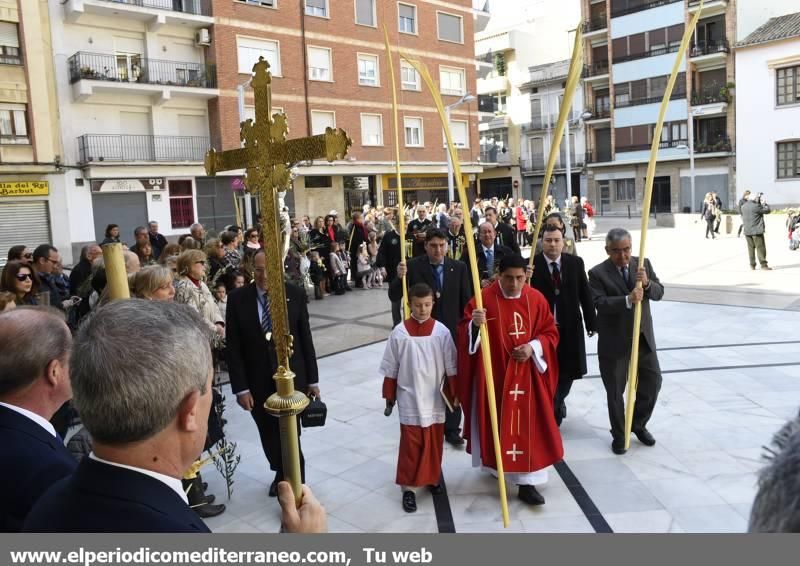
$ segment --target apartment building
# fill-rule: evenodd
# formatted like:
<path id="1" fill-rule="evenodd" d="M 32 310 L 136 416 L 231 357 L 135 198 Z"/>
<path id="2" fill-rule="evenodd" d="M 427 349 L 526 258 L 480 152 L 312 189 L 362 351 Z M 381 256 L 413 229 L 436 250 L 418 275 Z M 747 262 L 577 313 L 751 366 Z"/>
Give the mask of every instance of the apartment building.
<path id="1" fill-rule="evenodd" d="M 53 67 L 49 44 L 49 15 L 46 2 L 42 0 L 19 2 L 15 0 L 0 0 L 0 266 L 5 263 L 9 246 L 22 244 L 32 247 L 45 242 L 54 242 L 59 247 L 69 247 L 69 235 L 65 223 L 65 192 L 63 171 L 60 167 L 62 155 L 58 125 L 58 112 L 53 81 Z"/>
<path id="2" fill-rule="evenodd" d="M 530 2 L 525 0 L 475 1 L 475 50 L 478 69 L 477 89 L 480 115 L 481 160 L 484 170 L 479 176 L 479 189 L 482 196 L 529 198 L 539 195 L 547 156 L 552 141 L 552 129 L 559 111 L 574 37 L 569 30 L 573 29 L 581 14 L 580 0 Z M 581 185 L 580 165 L 583 161 L 584 149 L 582 125 L 576 120 L 571 126 L 572 151 L 570 167 L 575 183 L 570 183 L 572 191 L 578 191 Z M 562 155 L 557 165 L 552 193 L 562 200 L 567 195 L 566 156 Z M 583 97 L 582 92 L 576 96 L 575 115 L 580 117 Z"/>
<path id="3" fill-rule="evenodd" d="M 740 109 L 759 109 L 751 112 L 739 111 L 737 118 L 737 130 L 739 137 L 737 160 L 738 193 L 748 190 L 764 193 L 769 203 L 773 205 L 797 206 L 800 196 L 800 13 L 795 3 L 795 13 L 770 18 L 736 44 L 736 63 L 739 80 L 737 91 L 737 103 Z"/>
<path id="4" fill-rule="evenodd" d="M 601 213 L 640 212 L 647 164 L 661 100 L 686 26 L 699 8 L 700 0 L 582 0 L 586 62 L 584 75 L 587 109 L 594 117 L 588 121 L 587 144 L 588 195 Z M 734 60 L 729 44 L 736 34 L 736 0 L 708 0 L 705 5 L 671 97 L 659 143 L 659 159 L 655 177 L 652 210 L 658 212 L 698 211 L 705 192 L 717 191 L 725 206 L 731 206 L 735 199 L 735 107 Z"/>
<path id="5" fill-rule="evenodd" d="M 210 147 L 208 101 L 218 96 L 215 69 L 205 63 L 212 23 L 210 0 L 68 0 L 50 3 L 54 62 L 65 160 L 70 166 L 65 175 L 70 238 L 75 258 L 82 244 L 103 239 L 107 223 L 119 224 L 122 240 L 132 244 L 134 227 L 158 220 L 161 232 L 168 236 L 185 233 L 198 216 L 199 202 L 195 178 L 204 174 L 203 156 Z"/>
<path id="6" fill-rule="evenodd" d="M 392 1 L 362 0 L 213 0 L 214 20 L 209 58 L 217 64 L 220 96 L 209 103 L 212 145 L 223 150 L 239 147 L 239 124 L 238 87 L 248 81 L 253 65 L 261 55 L 271 64 L 273 110 L 287 114 L 291 138 L 323 133 L 328 126 L 345 129 L 354 142 L 346 159 L 330 164 L 324 159 L 296 164 L 293 190 L 287 193 L 286 203 L 296 214 L 323 215 L 333 208 L 347 215 L 367 204 L 397 205 L 398 195 L 394 174 L 394 147 L 391 84 L 385 51 L 383 26 L 387 28 L 391 45 L 424 62 L 441 90 L 445 105 L 453 105 L 475 91 L 472 0 L 414 0 Z M 405 200 L 447 201 L 447 163 L 440 120 L 430 94 L 416 71 L 393 54 L 399 99 L 400 149 Z M 476 174 L 480 172 L 477 103 L 470 99 L 450 110 L 450 126 L 457 145 L 465 183 L 474 187 Z M 219 224 L 211 206 L 230 197 L 230 187 L 242 178 L 235 174 L 199 180 L 201 222 Z M 241 196 L 245 216 L 254 219 L 258 212 L 257 200 Z M 254 117 L 253 90 L 245 89 L 243 117 Z"/>

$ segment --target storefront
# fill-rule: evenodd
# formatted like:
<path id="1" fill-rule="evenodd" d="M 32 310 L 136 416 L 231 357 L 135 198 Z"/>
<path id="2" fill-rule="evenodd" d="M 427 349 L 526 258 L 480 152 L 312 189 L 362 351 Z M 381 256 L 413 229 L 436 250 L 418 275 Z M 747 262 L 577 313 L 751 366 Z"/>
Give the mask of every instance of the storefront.
<path id="1" fill-rule="evenodd" d="M 37 180 L 33 181 L 0 181 L 0 265 L 5 265 L 9 248 L 16 245 L 25 245 L 32 250 L 40 244 L 52 242 L 52 237 L 48 198 L 50 194 L 50 186 L 48 181 Z"/>
<path id="2" fill-rule="evenodd" d="M 406 204 L 416 201 L 420 203 L 431 202 L 448 203 L 448 180 L 447 175 L 435 174 L 402 174 L 403 196 Z M 388 206 L 397 206 L 398 202 L 397 180 L 394 175 L 383 175 L 383 205 Z M 472 201 L 476 193 L 476 183 L 474 179 L 475 175 L 462 174 L 462 181 L 467 191 L 468 201 Z M 458 201 L 457 187 L 455 197 Z"/>

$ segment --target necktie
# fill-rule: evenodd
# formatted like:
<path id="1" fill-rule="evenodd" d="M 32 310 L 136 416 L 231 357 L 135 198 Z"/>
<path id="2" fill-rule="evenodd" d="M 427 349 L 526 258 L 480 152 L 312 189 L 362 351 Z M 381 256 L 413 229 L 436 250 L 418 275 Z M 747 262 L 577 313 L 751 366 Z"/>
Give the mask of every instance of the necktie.
<path id="1" fill-rule="evenodd" d="M 493 249 L 488 249 L 485 251 L 486 261 L 486 270 L 490 278 L 494 271 L 494 264 Z"/>
<path id="2" fill-rule="evenodd" d="M 269 341 L 271 335 L 272 327 L 272 323 L 270 309 L 270 300 L 269 295 L 265 293 L 260 299 L 261 305 L 262 306 L 261 323 L 262 330 Z"/>
<path id="3" fill-rule="evenodd" d="M 561 277 L 559 267 L 556 261 L 551 262 L 552 272 L 552 280 L 556 295 L 560 294 L 561 281 Z"/>
<path id="4" fill-rule="evenodd" d="M 439 294 L 443 287 L 443 265 L 441 264 L 435 265 L 431 265 L 433 272 L 434 276 L 434 280 L 437 293 L 437 299 Z"/>
<path id="5" fill-rule="evenodd" d="M 632 290 L 633 288 L 629 274 L 629 270 L 628 266 L 626 266 L 622 268 L 622 275 L 628 289 L 628 290 Z"/>

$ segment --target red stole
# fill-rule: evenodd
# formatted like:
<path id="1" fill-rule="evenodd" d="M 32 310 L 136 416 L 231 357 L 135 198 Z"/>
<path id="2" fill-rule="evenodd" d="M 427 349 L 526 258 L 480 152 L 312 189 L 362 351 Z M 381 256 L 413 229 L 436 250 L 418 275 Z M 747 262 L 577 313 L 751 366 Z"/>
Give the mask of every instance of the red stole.
<path id="1" fill-rule="evenodd" d="M 558 333 L 547 302 L 539 292 L 525 284 L 520 299 L 505 299 L 497 282 L 482 291 L 491 345 L 492 366 L 500 432 L 500 442 L 504 468 L 506 472 L 524 473 L 542 469 L 560 460 L 563 456 L 563 447 L 554 416 L 553 400 L 558 380 L 558 364 L 557 355 Z M 465 309 L 465 317 L 459 325 L 458 340 L 459 361 L 458 368 L 458 388 L 459 398 L 465 413 L 465 437 L 468 441 L 467 451 L 471 453 L 473 394 L 477 395 L 475 406 L 483 465 L 496 469 L 496 459 L 491 431 L 483 363 L 480 350 L 473 355 L 469 355 L 468 332 L 475 303 L 474 297 Z M 515 347 L 528 343 L 534 339 L 540 340 L 548 367 L 544 373 L 538 372 L 532 357 L 524 362 L 517 362 L 510 356 Z"/>

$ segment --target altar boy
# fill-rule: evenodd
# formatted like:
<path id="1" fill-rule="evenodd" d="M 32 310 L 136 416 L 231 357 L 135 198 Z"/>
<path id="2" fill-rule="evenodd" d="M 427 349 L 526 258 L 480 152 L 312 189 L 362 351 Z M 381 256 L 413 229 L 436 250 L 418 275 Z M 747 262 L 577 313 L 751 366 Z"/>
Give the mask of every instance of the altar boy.
<path id="1" fill-rule="evenodd" d="M 388 340 L 380 369 L 384 377 L 383 396 L 386 400 L 386 415 L 390 415 L 394 404 L 398 405 L 401 432 L 396 479 L 402 490 L 402 507 L 407 512 L 415 512 L 417 508 L 414 488 L 428 485 L 433 494 L 441 492 L 440 481 L 445 417 L 445 403 L 456 405 L 454 380 L 456 375 L 457 359 L 455 344 L 449 331 L 442 323 L 431 318 L 434 301 L 434 291 L 426 283 L 413 285 L 409 292 L 411 317 L 395 327 Z"/>

